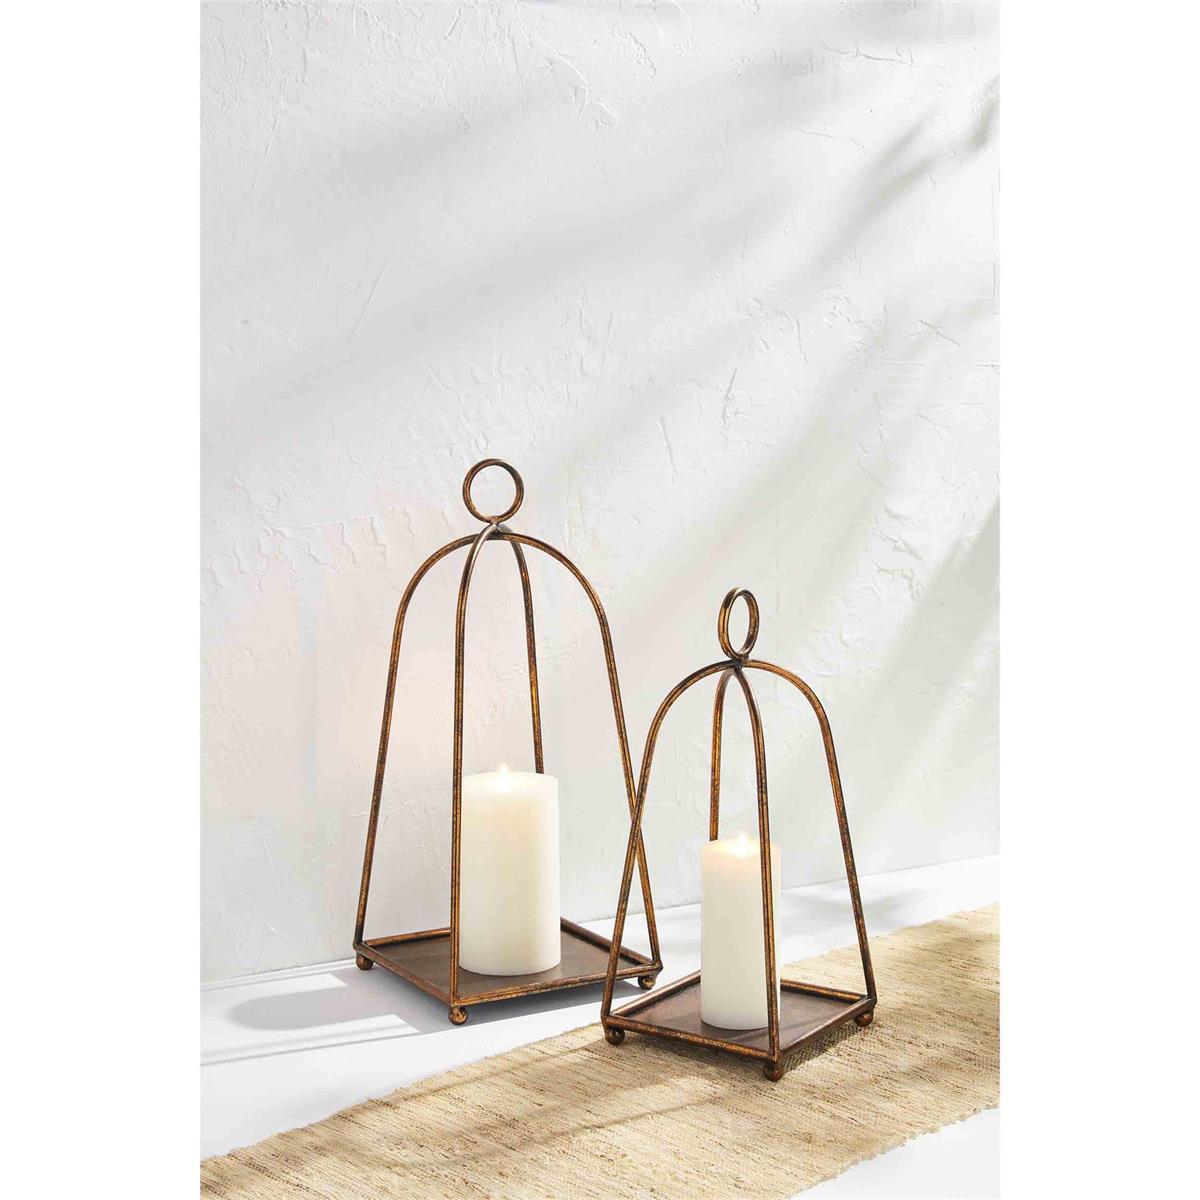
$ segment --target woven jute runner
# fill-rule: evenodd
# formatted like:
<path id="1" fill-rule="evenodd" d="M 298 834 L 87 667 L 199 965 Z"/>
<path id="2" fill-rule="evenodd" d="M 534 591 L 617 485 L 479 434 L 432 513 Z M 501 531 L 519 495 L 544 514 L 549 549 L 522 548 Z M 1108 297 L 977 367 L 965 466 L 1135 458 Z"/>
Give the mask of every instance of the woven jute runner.
<path id="1" fill-rule="evenodd" d="M 998 914 L 994 905 L 872 940 L 880 999 L 873 1025 L 863 1030 L 849 1024 L 801 1054 L 780 1083 L 768 1083 L 754 1061 L 632 1034 L 621 1047 L 610 1047 L 596 1024 L 479 1062 L 202 1164 L 202 1195 L 240 1200 L 309 1197 L 363 1200 L 465 1197 L 524 1200 L 600 1197 L 673 1198 L 787 1198 L 866 1158 L 998 1104 Z M 785 969 L 785 975 L 810 982 L 854 985 L 858 949 L 848 947 Z"/>

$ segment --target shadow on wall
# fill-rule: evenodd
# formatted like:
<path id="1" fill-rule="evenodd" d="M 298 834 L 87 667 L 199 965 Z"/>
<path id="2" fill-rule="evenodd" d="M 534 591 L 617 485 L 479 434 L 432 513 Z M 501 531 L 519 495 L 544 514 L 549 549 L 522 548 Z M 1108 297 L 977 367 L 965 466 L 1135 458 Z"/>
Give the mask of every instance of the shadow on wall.
<path id="1" fill-rule="evenodd" d="M 847 574 L 872 539 L 889 484 L 872 471 L 867 447 L 880 426 L 878 406 L 870 400 L 871 387 L 888 387 L 887 372 L 897 345 L 885 330 L 876 345 L 858 348 L 820 388 L 820 408 L 807 414 L 793 441 L 773 446 L 751 484 L 736 494 L 727 493 L 691 526 L 696 538 L 681 537 L 655 563 L 653 572 L 623 579 L 619 605 L 624 611 L 672 613 L 681 598 L 700 594 L 712 571 L 706 549 L 739 543 L 782 558 L 796 551 L 807 558 L 801 604 L 805 612 L 829 611 L 846 590 Z M 968 657 L 995 609 L 982 606 L 966 614 L 979 625 L 953 639 L 942 636 L 948 618 L 947 597 L 966 581 L 995 592 L 997 556 L 995 508 L 981 531 L 947 558 L 918 592 L 901 636 L 875 674 L 875 685 L 859 702 L 834 714 L 835 734 L 861 720 L 904 728 L 907 758 L 919 757 L 925 737 L 945 717 L 942 703 L 912 704 L 910 695 L 897 690 L 891 674 L 931 687 L 948 686 L 953 663 L 927 661 L 930 645 Z M 994 86 L 975 121 L 937 152 L 913 153 L 931 113 L 915 120 L 870 167 L 864 201 L 846 219 L 831 248 L 823 243 L 800 273 L 781 272 L 781 285 L 817 289 L 872 222 L 883 222 L 905 193 L 926 177 L 942 155 L 952 159 L 976 154 L 993 137 L 997 105 Z M 651 404 L 632 386 L 626 403 L 596 406 L 597 423 L 581 432 L 559 462 L 568 477 L 574 463 L 603 459 L 602 450 L 639 437 L 646 438 L 688 400 L 682 392 L 665 392 Z M 827 544 L 792 547 L 785 538 L 757 537 L 746 530 L 786 531 L 796 479 L 804 479 L 813 507 L 829 511 Z M 703 378 L 726 357 L 738 334 L 728 326 L 707 331 L 674 366 Z M 820 671 L 805 663 L 789 663 L 778 604 L 766 598 L 761 652 L 796 669 L 820 690 Z M 929 433 L 926 415 L 915 402 L 878 447 L 890 462 L 904 461 L 912 443 Z M 586 251 L 570 270 L 581 270 L 611 242 L 628 214 L 574 247 Z M 903 353 L 914 356 L 948 327 L 963 330 L 948 317 L 904 339 Z M 653 227 L 670 215 L 672 201 L 639 213 Z M 796 774 L 796 755 L 787 755 L 773 769 L 776 781 Z M 976 321 L 992 315 L 990 299 L 961 314 Z M 712 614 L 688 610 L 688 618 L 707 628 Z M 638 766 L 638 725 L 630 720 L 630 742 Z M 733 219 L 722 249 L 732 253 L 737 219 Z M 829 456 L 830 437 L 844 445 L 845 454 Z M 563 689 L 569 693 L 575 666 L 568 664 Z M 699 649 L 697 662 L 714 656 L 715 646 Z M 899 782 L 904 762 L 889 764 Z M 568 270 L 561 258 L 553 264 L 560 275 Z M 770 204 L 764 200 L 764 221 L 770 220 Z M 747 749 L 726 755 L 733 761 Z M 730 575 L 729 585 L 745 582 Z M 885 841 L 886 829 L 874 830 Z"/>
<path id="2" fill-rule="evenodd" d="M 420 107 L 394 132 L 382 128 L 374 139 L 338 143 L 330 159 L 293 161 L 283 196 L 258 202 L 268 207 L 256 214 L 253 191 L 245 199 L 244 222 L 268 216 L 283 236 L 253 239 L 236 249 L 238 272 L 265 277 L 306 269 L 320 275 L 349 255 L 372 261 L 377 247 L 361 242 L 361 231 L 384 225 L 406 253 L 415 253 L 426 269 L 418 272 L 391 270 L 392 254 L 363 276 L 359 294 L 346 307 L 339 341 L 323 339 L 271 367 L 229 400 L 234 414 L 287 400 L 290 424 L 318 421 L 366 395 L 414 356 L 425 363 L 436 391 L 450 388 L 429 361 L 475 328 L 596 270 L 622 261 L 634 268 L 648 247 L 680 226 L 704 229 L 705 256 L 679 256 L 693 265 L 692 284 L 731 268 L 750 240 L 787 220 L 795 178 L 750 197 L 746 188 L 769 160 L 780 131 L 797 131 L 853 101 L 853 89 L 843 78 L 829 79 L 838 57 L 859 54 L 833 45 L 844 21 L 836 15 L 812 39 L 834 56 L 826 61 L 811 56 L 790 70 L 776 51 L 715 81 L 708 75 L 681 88 L 671 107 L 682 108 L 724 86 L 726 125 L 719 153 L 708 127 L 693 130 L 688 141 L 671 141 L 649 166 L 627 149 L 591 165 L 604 192 L 583 199 L 549 179 L 533 196 L 507 197 L 492 186 L 497 147 L 508 137 L 516 149 L 549 133 L 563 100 L 563 79 L 552 71 L 529 82 L 523 71 L 520 97 L 488 98 L 489 107 L 470 114 Z M 978 119 L 962 137 L 925 154 L 913 153 L 920 134 L 938 112 L 932 107 L 865 167 L 862 196 L 831 241 L 822 237 L 800 275 L 778 281 L 815 290 L 869 222 L 882 219 L 900 196 L 942 159 L 982 149 L 993 137 L 999 94 L 994 81 L 982 102 Z M 446 228 L 431 238 L 427 215 L 448 212 L 436 170 L 453 170 L 457 194 L 481 197 L 478 207 L 463 209 L 501 248 L 487 258 L 459 259 L 465 239 Z M 855 38 L 869 32 L 905 38 L 921 26 L 892 5 L 867 5 L 854 11 Z M 606 424 L 562 456 L 564 466 L 610 440 L 628 416 L 650 416 L 637 387 L 623 406 L 605 405 Z M 690 375 L 697 377 L 727 349 L 729 331 L 707 329 L 685 355 Z M 542 40 L 522 27 L 502 31 L 532 57 Z M 280 154 L 278 111 L 263 158 Z M 342 372 L 353 389 L 330 386 Z M 578 88 L 577 69 L 569 68 L 570 87 Z"/>
<path id="3" fill-rule="evenodd" d="M 893 323 L 907 290 L 939 295 L 938 264 L 902 280 L 873 329 L 874 314 L 850 314 L 845 280 L 889 265 L 862 260 L 862 244 L 889 227 L 933 173 L 946 180 L 994 141 L 998 93 L 993 80 L 974 102 L 973 120 L 949 130 L 936 104 L 908 120 L 877 151 L 836 127 L 837 113 L 859 100 L 865 76 L 846 73 L 874 38 L 902 47 L 882 70 L 913 71 L 923 47 L 975 36 L 971 17 L 882 4 L 808 11 L 804 52 L 775 47 L 741 61 L 716 58 L 676 81 L 648 113 L 666 115 L 722 97 L 724 130 L 696 126 L 659 145 L 654 121 L 623 113 L 620 137 L 594 136 L 593 157 L 571 157 L 573 127 L 593 133 L 606 122 L 600 93 L 521 6 L 503 6 L 489 15 L 519 87 L 486 89 L 464 110 L 456 73 L 484 69 L 457 59 L 413 64 L 411 78 L 383 80 L 375 124 L 316 144 L 302 139 L 306 108 L 283 74 L 263 123 L 266 140 L 232 228 L 222 229 L 221 145 L 206 137 L 206 275 L 254 279 L 296 295 L 296 336 L 264 346 L 220 323 L 241 316 L 219 293 L 205 317 L 210 356 L 249 354 L 254 370 L 220 380 L 215 435 L 254 461 L 277 461 L 297 427 L 321 427 L 352 415 L 427 410 L 466 465 L 489 434 L 469 421 L 458 347 L 563 290 L 580 294 L 562 317 L 588 324 L 591 361 L 565 361 L 561 426 L 530 434 L 529 457 L 571 497 L 611 480 L 615 495 L 638 446 L 662 440 L 662 470 L 669 481 L 706 480 L 650 561 L 623 556 L 609 568 L 620 586 L 593 578 L 615 627 L 639 613 L 706 632 L 686 670 L 716 652 L 706 600 L 719 556 L 727 585 L 755 589 L 763 609 L 762 655 L 797 670 L 825 698 L 821 677 L 844 674 L 847 661 L 869 680 L 830 706 L 835 736 L 859 722 L 889 722 L 904 729 L 903 756 L 891 768 L 894 787 L 951 714 L 939 698 L 984 632 L 986 603 L 947 623 L 947 609 L 965 586 L 995 591 L 995 512 L 934 567 L 917 563 L 906 616 L 889 644 L 847 650 L 834 616 L 857 586 L 901 466 L 935 438 L 921 390 L 926 363 L 992 369 L 945 345 L 991 315 L 993 299 L 952 303 L 916 334 Z M 854 183 L 818 228 L 794 230 L 796 192 L 818 188 L 830 162 Z M 684 432 L 700 420 L 720 431 L 722 451 L 749 464 L 741 478 L 696 460 Z M 612 314 L 589 306 L 594 279 L 627 285 L 633 329 L 613 330 Z M 748 260 L 756 265 L 751 284 L 728 288 L 735 300 L 679 318 L 662 297 L 691 305 L 714 280 L 742 279 Z M 547 404 L 548 376 L 525 371 L 502 396 L 506 416 Z M 792 376 L 811 327 L 847 342 L 844 355 Z M 369 777 L 347 794 L 321 794 L 320 806 L 336 806 L 359 844 Z M 301 611 L 303 652 L 339 653 L 318 603 Z M 308 337 L 303 296 L 318 296 L 336 285 L 338 321 Z M 634 771 L 651 704 L 624 681 Z M 304 743 L 317 746 L 322 716 L 313 695 L 295 697 Z M 304 87 L 347 67 L 314 52 L 305 63 Z M 641 376 L 628 352 L 611 378 L 613 340 L 646 343 Z M 333 887 L 337 922 L 351 927 L 350 868 Z M 765 436 L 757 400 L 766 393 L 787 415 Z M 425 376 L 428 396 L 389 395 L 405 375 Z M 812 624 L 820 654 L 795 656 L 796 629 Z M 559 672 L 561 694 L 570 696 L 582 666 L 569 657 Z M 778 580 L 787 566 L 788 598 L 757 588 L 756 573 Z M 658 292 L 643 286 L 643 261 L 657 248 Z M 410 467 L 421 460 L 399 420 L 395 435 Z M 587 558 L 550 532 L 528 529 L 567 550 L 592 578 Z M 565 146 L 561 175 L 538 149 L 541 144 Z M 795 538 L 797 497 L 810 511 L 803 545 Z M 674 38 L 690 37 L 681 14 L 661 13 Z M 798 755 L 772 763 L 772 780 L 796 773 Z M 371 658 L 360 690 L 379 692 L 379 664 Z M 899 691 L 909 681 L 921 685 L 924 701 L 911 707 Z M 508 158 L 529 162 L 530 178 L 511 176 Z M 537 6 L 550 12 L 583 13 L 576 5 Z M 665 691 L 667 663 L 647 692 Z M 371 14 L 369 36 L 390 37 Z M 451 55 L 464 26 L 444 35 Z M 777 350 L 786 336 L 796 339 L 786 360 Z M 206 6 L 205 20 L 223 20 L 220 7 Z M 403 579 L 420 559 L 396 565 Z M 210 472 L 208 490 L 229 486 Z M 568 523 L 583 524 L 568 501 Z"/>

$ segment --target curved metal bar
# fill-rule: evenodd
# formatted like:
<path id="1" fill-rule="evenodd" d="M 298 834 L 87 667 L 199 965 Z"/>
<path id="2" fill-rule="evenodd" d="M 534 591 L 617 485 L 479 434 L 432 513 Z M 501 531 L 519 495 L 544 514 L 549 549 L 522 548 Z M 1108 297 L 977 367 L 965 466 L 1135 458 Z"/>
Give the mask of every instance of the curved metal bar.
<path id="1" fill-rule="evenodd" d="M 355 928 L 354 942 L 362 942 L 367 902 L 372 869 L 382 791 L 385 773 L 400 648 L 407 610 L 418 585 L 433 566 L 454 551 L 472 543 L 476 537 L 467 536 L 449 543 L 428 557 L 411 578 L 398 605 L 393 631 L 376 765 Z"/>
<path id="2" fill-rule="evenodd" d="M 723 672 L 718 682 L 714 696 L 712 724 L 712 740 L 710 774 L 710 796 L 709 841 L 719 838 L 719 808 L 720 800 L 723 717 L 724 705 L 728 682 L 734 673 L 734 669 L 730 668 Z"/>
<path id="3" fill-rule="evenodd" d="M 531 719 L 535 766 L 535 771 L 540 774 L 544 772 L 542 730 L 540 712 L 540 694 L 538 677 L 533 603 L 530 579 L 524 553 L 520 545 L 515 542 L 510 542 L 516 559 L 521 583 L 525 621 L 528 673 L 530 692 Z M 512 533 L 503 524 L 498 529 L 505 534 Z"/>
<path id="4" fill-rule="evenodd" d="M 480 551 L 498 530 L 497 524 L 488 524 L 474 540 L 463 567 L 456 607 L 452 776 L 452 799 L 450 936 L 451 948 L 448 988 L 452 1008 L 459 1003 L 458 985 L 460 930 L 459 925 L 461 846 L 462 770 L 466 610 L 471 580 Z"/>
<path id="5" fill-rule="evenodd" d="M 820 701 L 810 686 L 797 675 L 772 663 L 758 660 L 746 660 L 743 668 L 763 670 L 787 680 L 803 693 L 813 709 L 820 727 L 834 800 L 836 816 L 848 883 L 850 891 L 857 936 L 868 996 L 873 1000 L 878 999 L 847 817 L 834 743 L 828 718 Z"/>
<path id="6" fill-rule="evenodd" d="M 475 463 L 468 471 L 463 481 L 462 494 L 465 506 L 471 514 L 491 529 L 498 529 L 507 535 L 512 533 L 504 523 L 520 509 L 524 496 L 524 484 L 520 473 L 510 464 L 498 458 L 488 458 Z M 525 624 L 535 768 L 536 773 L 544 773 L 543 752 L 532 593 L 530 580 L 523 550 L 517 542 L 511 542 L 521 582 Z M 509 476 L 514 486 L 514 497 L 509 507 L 499 514 L 489 515 L 480 512 L 473 500 L 472 487 L 474 480 L 481 471 L 494 466 L 503 469 Z"/>
<path id="7" fill-rule="evenodd" d="M 615 983 L 619 950 L 623 936 L 635 858 L 641 864 L 642 820 L 655 745 L 665 717 L 677 700 L 695 684 L 712 674 L 732 668 L 737 665 L 729 660 L 723 660 L 694 671 L 671 690 L 661 703 L 653 719 L 646 738 L 622 877 L 601 1011 L 602 1020 L 610 1014 Z"/>
<path id="8" fill-rule="evenodd" d="M 735 674 L 743 692 L 750 720 L 754 747 L 760 854 L 761 893 L 762 897 L 765 980 L 767 995 L 767 1022 L 770 1058 L 778 1060 L 780 1044 L 779 999 L 776 983 L 776 954 L 771 845 L 770 840 L 765 744 L 760 713 L 749 682 L 742 670 L 738 669 Z"/>
<path id="9" fill-rule="evenodd" d="M 538 539 L 504 530 L 492 536 L 541 551 L 562 564 L 578 582 L 592 605 L 600 630 L 629 809 L 632 818 L 636 805 L 636 793 L 626 725 L 610 628 L 600 599 L 588 580 L 570 559 L 552 546 Z M 654 966 L 661 967 L 661 954 L 649 874 L 642 840 L 639 833 L 636 843 L 636 858 L 646 918 L 651 960 Z M 620 938 L 614 940 L 620 950 Z"/>
<path id="10" fill-rule="evenodd" d="M 600 628 L 630 810 L 634 808 L 633 776 L 626 729 L 610 629 L 600 600 L 588 581 L 570 559 L 545 542 L 490 524 L 476 538 L 464 567 L 460 585 L 456 621 L 455 699 L 454 720 L 451 899 L 450 930 L 451 947 L 449 989 L 452 1005 L 456 1004 L 459 948 L 460 826 L 461 816 L 462 753 L 465 629 L 466 603 L 475 562 L 484 543 L 492 539 L 509 541 L 516 548 L 527 546 L 540 550 L 565 566 L 577 580 L 592 603 Z M 637 838 L 636 853 L 645 907 L 652 961 L 658 966 L 661 960 L 652 896 L 641 836 Z"/>

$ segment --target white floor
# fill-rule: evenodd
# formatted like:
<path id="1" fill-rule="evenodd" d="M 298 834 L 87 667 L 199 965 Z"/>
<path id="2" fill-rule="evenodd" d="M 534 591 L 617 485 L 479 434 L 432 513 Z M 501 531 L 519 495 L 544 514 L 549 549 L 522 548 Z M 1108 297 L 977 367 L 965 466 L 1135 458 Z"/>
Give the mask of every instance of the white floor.
<path id="1" fill-rule="evenodd" d="M 202 993 L 202 1157 L 218 1154 L 327 1115 L 415 1080 L 598 1020 L 600 988 L 596 987 L 475 1007 L 466 1026 L 452 1028 L 441 1005 L 378 967 L 363 973 L 347 960 L 204 986 Z M 999 1113 L 988 1112 L 900 1147 L 805 1193 L 816 1200 L 832 1197 L 990 1197 L 999 1195 Z M 1000 895 L 998 858 L 983 858 L 864 877 L 861 884 L 868 931 L 873 936 L 994 901 Z M 799 960 L 854 941 L 853 926 L 844 881 L 785 891 L 783 899 L 781 961 Z M 659 912 L 665 981 L 698 968 L 698 906 Z M 637 949 L 645 929 L 631 913 L 626 943 Z M 608 935 L 612 922 L 598 922 L 592 927 Z"/>

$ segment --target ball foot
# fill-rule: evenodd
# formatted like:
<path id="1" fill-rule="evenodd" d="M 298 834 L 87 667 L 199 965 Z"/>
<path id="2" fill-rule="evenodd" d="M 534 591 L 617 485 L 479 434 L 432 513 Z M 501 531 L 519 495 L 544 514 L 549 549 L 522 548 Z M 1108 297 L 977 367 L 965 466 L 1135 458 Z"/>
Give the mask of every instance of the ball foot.
<path id="1" fill-rule="evenodd" d="M 617 1046 L 621 1045 L 625 1039 L 626 1033 L 624 1029 L 612 1027 L 606 1027 L 604 1033 L 606 1039 L 610 1045 Z"/>
<path id="2" fill-rule="evenodd" d="M 784 1067 L 782 1062 L 775 1062 L 769 1061 L 764 1064 L 763 1071 L 765 1078 L 773 1082 L 777 1082 L 782 1079 L 784 1072 Z"/>
<path id="3" fill-rule="evenodd" d="M 869 1011 L 855 1016 L 854 1020 L 857 1025 L 861 1027 L 869 1026 L 873 1020 L 873 1011 Z"/>
<path id="4" fill-rule="evenodd" d="M 356 954 L 355 962 L 358 969 L 366 971 L 371 969 L 374 965 L 373 961 L 360 954 Z"/>
<path id="5" fill-rule="evenodd" d="M 448 1012 L 449 1020 L 455 1025 L 460 1025 L 465 1024 L 468 1018 L 468 1014 L 466 1009 L 462 1007 L 451 1007 Z"/>
<path id="6" fill-rule="evenodd" d="M 656 980 L 656 975 L 643 975 L 638 977 L 638 986 L 643 990 L 649 990 L 654 987 Z"/>

